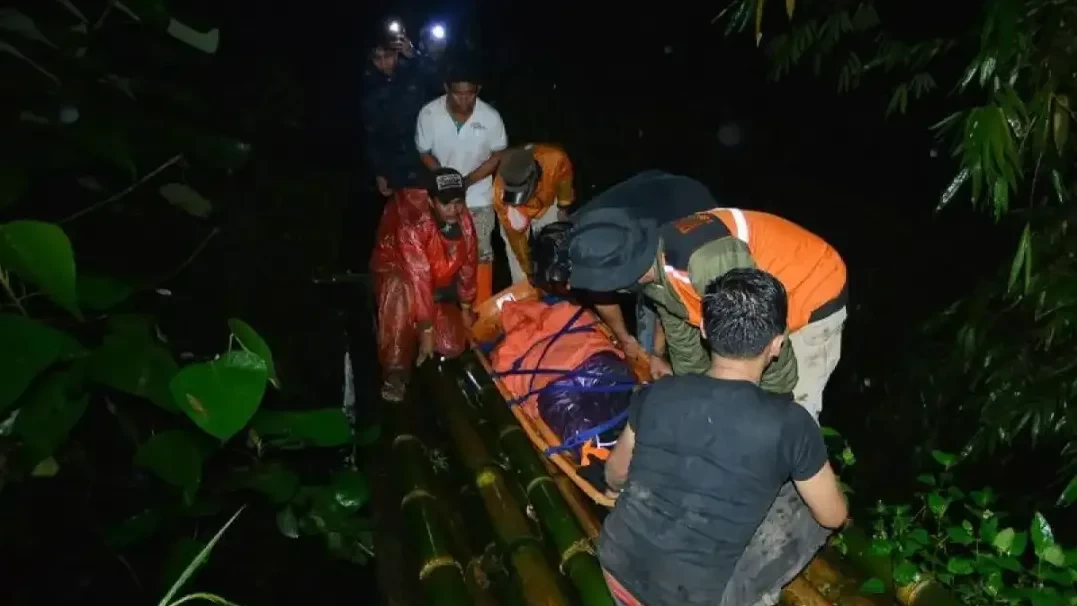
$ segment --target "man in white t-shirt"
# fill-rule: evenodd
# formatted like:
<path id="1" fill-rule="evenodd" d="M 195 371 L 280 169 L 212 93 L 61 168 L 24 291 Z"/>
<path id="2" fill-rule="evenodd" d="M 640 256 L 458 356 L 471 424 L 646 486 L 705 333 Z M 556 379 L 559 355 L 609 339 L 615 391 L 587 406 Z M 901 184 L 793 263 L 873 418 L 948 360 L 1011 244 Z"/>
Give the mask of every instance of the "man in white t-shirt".
<path id="1" fill-rule="evenodd" d="M 478 98 L 480 87 L 477 76 L 466 67 L 454 66 L 449 70 L 444 87 L 446 94 L 424 106 L 418 116 L 416 132 L 416 145 L 424 164 L 432 170 L 442 167 L 454 169 L 464 175 L 467 188 L 466 204 L 472 216 L 478 240 L 477 305 L 492 295 L 492 270 L 493 254 L 491 238 L 497 219 L 493 204 L 493 175 L 497 167 L 500 154 L 507 146 L 507 137 L 503 122 L 498 111 Z"/>

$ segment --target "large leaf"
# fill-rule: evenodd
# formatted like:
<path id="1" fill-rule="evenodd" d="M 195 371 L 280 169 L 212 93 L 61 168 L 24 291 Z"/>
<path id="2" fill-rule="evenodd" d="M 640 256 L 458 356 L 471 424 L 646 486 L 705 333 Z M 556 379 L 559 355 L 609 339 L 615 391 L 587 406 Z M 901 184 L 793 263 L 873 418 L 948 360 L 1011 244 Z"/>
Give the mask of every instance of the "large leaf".
<path id="1" fill-rule="evenodd" d="M 169 351 L 152 340 L 148 335 L 133 333 L 112 333 L 106 337 L 101 347 L 94 351 L 90 358 L 88 369 L 89 378 L 111 388 L 133 395 L 147 398 L 156 405 L 167 411 L 176 412 L 178 408 L 169 386 L 179 370 Z"/>
<path id="2" fill-rule="evenodd" d="M 260 411 L 252 421 L 252 428 L 265 437 L 305 442 L 321 447 L 333 447 L 348 443 L 351 438 L 351 429 L 347 418 L 340 409 L 321 409 L 309 411 L 296 412 Z"/>
<path id="3" fill-rule="evenodd" d="M 191 496 L 195 493 L 201 481 L 203 458 L 200 450 L 194 439 L 183 430 L 176 429 L 156 434 L 139 447 L 134 460 L 136 465 L 150 470 L 165 482 L 182 489 Z"/>
<path id="4" fill-rule="evenodd" d="M 223 441 L 229 439 L 244 428 L 257 411 L 265 391 L 268 375 L 265 361 L 257 355 L 244 351 L 228 352 L 213 362 L 193 364 L 184 368 L 172 379 L 170 387 L 176 403 L 203 430 Z"/>
<path id="5" fill-rule="evenodd" d="M 278 462 L 262 465 L 250 471 L 245 472 L 239 475 L 238 482 L 240 486 L 261 492 L 270 498 L 274 503 L 283 504 L 291 500 L 298 490 L 300 485 L 300 478 L 296 473 Z"/>
<path id="6" fill-rule="evenodd" d="M 57 360 L 63 357 L 80 354 L 85 351 L 79 343 L 66 334 L 41 323 L 20 315 L 8 314 L 0 314 L 0 412 L 4 411 L 13 404 L 39 374 Z"/>
<path id="7" fill-rule="evenodd" d="M 249 352 L 259 356 L 265 361 L 270 381 L 276 389 L 281 387 L 276 371 L 271 350 L 262 337 L 249 325 L 239 318 L 232 318 L 228 322 L 231 331 L 242 347 Z"/>
<path id="8" fill-rule="evenodd" d="M 65 372 L 57 372 L 49 375 L 29 394 L 16 419 L 14 429 L 26 446 L 34 464 L 51 456 L 66 440 L 68 435 L 82 417 L 88 405 L 88 396 L 84 394 L 68 394 L 71 383 L 69 374 Z"/>
<path id="9" fill-rule="evenodd" d="M 62 229 L 54 224 L 30 220 L 22 220 L 0 225 L 0 267 L 13 271 L 23 280 L 37 286 L 55 302 L 81 320 L 82 315 L 78 305 L 75 259 L 70 241 Z"/>
<path id="10" fill-rule="evenodd" d="M 27 38 L 44 44 L 51 47 L 56 48 L 56 46 L 46 37 L 41 32 L 30 17 L 13 8 L 0 9 L 0 29 L 17 33 Z"/>
<path id="11" fill-rule="evenodd" d="M 173 205 L 196 217 L 205 218 L 212 214 L 212 203 L 188 185 L 180 183 L 167 183 L 159 188 L 160 195 Z"/>
<path id="12" fill-rule="evenodd" d="M 78 277 L 77 287 L 79 304 L 81 308 L 97 311 L 104 311 L 122 302 L 132 295 L 135 289 L 131 285 L 109 277 L 83 274 Z"/>

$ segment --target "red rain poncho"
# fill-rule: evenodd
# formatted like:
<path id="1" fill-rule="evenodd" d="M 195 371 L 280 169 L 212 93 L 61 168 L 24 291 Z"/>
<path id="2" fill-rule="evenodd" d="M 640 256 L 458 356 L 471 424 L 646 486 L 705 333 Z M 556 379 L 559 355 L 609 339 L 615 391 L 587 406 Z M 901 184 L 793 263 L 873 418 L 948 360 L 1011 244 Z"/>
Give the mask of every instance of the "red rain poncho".
<path id="1" fill-rule="evenodd" d="M 443 235 L 434 216 L 427 192 L 419 189 L 398 189 L 387 203 L 378 227 L 375 249 L 371 261 L 371 270 L 375 277 L 377 308 L 379 361 L 384 372 L 408 372 L 417 354 L 418 331 L 429 326 L 434 326 L 436 351 L 447 356 L 459 355 L 467 345 L 467 334 L 460 315 L 459 302 L 473 304 L 476 294 L 477 239 L 470 213 L 460 213 L 460 237 L 452 240 Z"/>

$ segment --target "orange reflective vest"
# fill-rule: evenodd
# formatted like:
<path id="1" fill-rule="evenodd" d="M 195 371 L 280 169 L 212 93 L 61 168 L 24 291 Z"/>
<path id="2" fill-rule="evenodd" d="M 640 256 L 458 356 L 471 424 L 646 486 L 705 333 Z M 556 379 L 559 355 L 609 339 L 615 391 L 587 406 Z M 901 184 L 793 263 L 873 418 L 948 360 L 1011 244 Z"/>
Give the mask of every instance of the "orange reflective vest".
<path id="1" fill-rule="evenodd" d="M 513 207 L 513 213 L 519 213 L 514 221 L 510 219 L 508 206 L 502 201 L 504 182 L 499 175 L 494 178 L 494 207 L 500 223 L 504 228 L 508 242 L 521 267 L 527 274 L 531 274 L 530 250 L 529 245 L 530 223 L 547 212 L 556 203 L 563 208 L 574 203 L 575 195 L 573 187 L 573 169 L 571 161 L 563 149 L 552 144 L 529 144 L 541 171 L 541 175 L 534 194 L 528 201 L 523 204 Z"/>
<path id="2" fill-rule="evenodd" d="M 847 297 L 846 267 L 838 252 L 821 238 L 788 220 L 768 213 L 729 208 L 718 208 L 694 214 L 664 226 L 661 233 L 663 244 L 661 264 L 669 286 L 686 307 L 689 323 L 698 327 L 701 323 L 701 297 L 693 285 L 688 270 L 688 263 L 694 253 L 707 244 L 721 238 L 735 237 L 745 243 L 757 268 L 774 275 L 784 286 L 788 295 L 788 330 L 793 333 L 811 322 L 827 317 L 842 307 Z"/>

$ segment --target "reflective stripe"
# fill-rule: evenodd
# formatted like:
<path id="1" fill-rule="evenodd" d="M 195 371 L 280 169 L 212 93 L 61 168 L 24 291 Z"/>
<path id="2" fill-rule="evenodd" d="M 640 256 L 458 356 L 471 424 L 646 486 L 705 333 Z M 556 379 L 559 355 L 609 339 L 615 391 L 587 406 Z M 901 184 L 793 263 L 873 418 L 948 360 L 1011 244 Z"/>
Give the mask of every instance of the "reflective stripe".
<path id="1" fill-rule="evenodd" d="M 735 223 L 737 230 L 736 237 L 748 245 L 749 239 L 750 233 L 748 223 L 745 214 L 741 209 L 735 208 L 717 208 L 713 211 L 726 211 L 731 214 Z"/>

